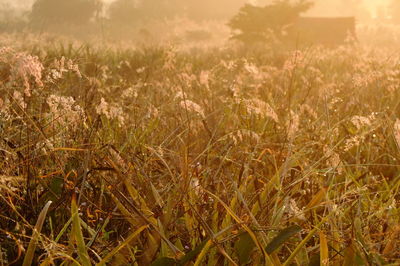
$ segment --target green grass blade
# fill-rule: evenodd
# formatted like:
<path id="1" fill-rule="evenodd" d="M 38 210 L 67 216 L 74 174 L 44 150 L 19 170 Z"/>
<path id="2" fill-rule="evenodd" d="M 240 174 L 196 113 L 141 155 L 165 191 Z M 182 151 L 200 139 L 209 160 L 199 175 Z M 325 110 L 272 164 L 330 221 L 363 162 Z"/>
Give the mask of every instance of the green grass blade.
<path id="1" fill-rule="evenodd" d="M 55 242 L 58 243 L 58 242 L 62 236 L 68 228 L 69 226 L 72 222 L 72 216 L 65 224 L 55 239 Z"/>
<path id="2" fill-rule="evenodd" d="M 90 258 L 88 254 L 86 245 L 84 240 L 83 235 L 80 224 L 80 221 L 78 213 L 78 208 L 77 206 L 75 197 L 73 197 L 71 206 L 72 218 L 72 233 L 77 243 L 78 251 L 78 255 L 80 259 L 83 266 L 91 266 Z"/>
<path id="3" fill-rule="evenodd" d="M 44 223 L 45 218 L 47 214 L 49 208 L 52 202 L 53 201 L 48 201 L 40 213 L 36 224 L 33 230 L 32 237 L 28 246 L 28 248 L 24 258 L 23 265 L 24 266 L 30 266 L 32 263 L 34 257 L 34 253 L 36 248 L 39 236 Z"/>
<path id="4" fill-rule="evenodd" d="M 308 234 L 299 244 L 292 253 L 289 257 L 283 264 L 283 266 L 287 266 L 290 265 L 291 262 L 296 256 L 300 251 L 303 246 L 308 242 L 317 231 L 321 225 L 325 223 L 330 216 L 336 212 L 331 212 L 320 221 Z"/>
<path id="5" fill-rule="evenodd" d="M 237 240 L 234 246 L 236 253 L 237 253 L 240 265 L 245 265 L 249 263 L 250 261 L 250 257 L 253 250 L 256 246 L 253 240 L 247 231 L 240 236 L 238 242 Z"/>
<path id="6" fill-rule="evenodd" d="M 288 240 L 293 236 L 302 230 L 302 228 L 301 227 L 297 225 L 293 225 L 286 228 L 279 232 L 279 234 L 267 245 L 266 250 L 267 253 L 270 254 L 276 250 Z"/>

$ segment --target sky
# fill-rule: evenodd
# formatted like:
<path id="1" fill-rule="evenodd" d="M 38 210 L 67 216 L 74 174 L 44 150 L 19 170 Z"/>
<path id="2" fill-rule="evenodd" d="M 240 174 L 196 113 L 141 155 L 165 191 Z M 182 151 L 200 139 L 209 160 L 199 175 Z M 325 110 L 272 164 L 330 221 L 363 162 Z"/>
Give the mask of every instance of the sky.
<path id="1" fill-rule="evenodd" d="M 29 9 L 35 0 L 0 0 L 0 4 L 7 4 L 13 7 L 21 7 L 27 9 Z M 104 2 L 109 3 L 107 2 L 111 2 L 114 0 L 101 0 Z M 65 0 L 67 1 L 69 0 Z"/>
<path id="2" fill-rule="evenodd" d="M 383 5 L 388 5 L 386 4 L 390 1 L 386 0 L 364 0 L 363 2 L 367 5 L 370 10 L 374 10 L 377 7 Z"/>
<path id="3" fill-rule="evenodd" d="M 327 4 L 324 3 L 332 2 L 332 0 L 319 0 L 317 4 L 314 9 L 315 13 L 319 13 L 319 15 L 337 15 L 335 16 L 341 15 L 342 11 L 345 11 L 343 10 L 338 10 Z M 377 7 L 386 5 L 390 0 L 360 0 L 363 4 L 374 16 Z M 0 4 L 7 4 L 12 7 L 21 7 L 28 10 L 34 1 L 35 0 L 0 0 Z M 115 0 L 101 0 L 104 2 L 109 3 Z M 321 14 L 322 11 L 325 14 Z M 337 0 L 335 1 L 339 1 L 341 0 Z M 334 3 L 335 0 L 333 0 Z M 348 15 L 350 14 L 345 14 Z"/>
<path id="4" fill-rule="evenodd" d="M 348 0 L 316 0 L 316 4 L 310 13 L 313 15 L 330 16 L 344 16 L 355 15 L 347 3 Z M 369 11 L 372 17 L 375 16 L 378 9 L 387 6 L 391 0 L 358 0 L 365 9 Z"/>

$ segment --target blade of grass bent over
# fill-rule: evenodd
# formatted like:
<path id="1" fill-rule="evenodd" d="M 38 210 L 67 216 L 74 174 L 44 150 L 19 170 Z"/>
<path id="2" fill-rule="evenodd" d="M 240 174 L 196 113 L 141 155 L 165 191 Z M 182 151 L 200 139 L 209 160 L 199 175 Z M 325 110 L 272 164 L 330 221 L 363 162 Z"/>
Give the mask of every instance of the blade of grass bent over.
<path id="1" fill-rule="evenodd" d="M 33 230 L 32 237 L 32 238 L 28 246 L 28 248 L 24 258 L 23 265 L 24 266 L 29 266 L 31 265 L 33 260 L 34 254 L 39 236 L 44 223 L 45 218 L 47 214 L 49 208 L 52 202 L 53 201 L 48 201 L 40 213 L 36 224 Z"/>

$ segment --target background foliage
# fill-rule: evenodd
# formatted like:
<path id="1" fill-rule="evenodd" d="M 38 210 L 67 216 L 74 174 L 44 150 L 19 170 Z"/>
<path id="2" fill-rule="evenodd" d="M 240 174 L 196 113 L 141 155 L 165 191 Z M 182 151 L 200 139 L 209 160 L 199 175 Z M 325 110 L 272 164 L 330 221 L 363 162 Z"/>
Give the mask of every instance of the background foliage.
<path id="1" fill-rule="evenodd" d="M 303 0 L 294 3 L 288 0 L 283 1 L 276 1 L 272 4 L 263 7 L 259 7 L 247 4 L 239 10 L 239 13 L 230 20 L 229 25 L 237 33 L 232 36 L 233 39 L 236 39 L 246 43 L 251 43 L 263 41 L 263 42 L 272 41 L 271 39 L 277 38 L 278 40 L 282 40 L 285 36 L 288 37 L 288 32 L 298 17 L 312 7 L 312 2 Z"/>

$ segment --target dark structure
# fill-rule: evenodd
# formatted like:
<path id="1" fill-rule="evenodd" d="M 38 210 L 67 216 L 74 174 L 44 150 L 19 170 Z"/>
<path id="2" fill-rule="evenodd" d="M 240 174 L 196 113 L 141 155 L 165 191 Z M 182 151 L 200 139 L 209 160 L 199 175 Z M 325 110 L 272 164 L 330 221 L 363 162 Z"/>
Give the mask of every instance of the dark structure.
<path id="1" fill-rule="evenodd" d="M 292 38 L 296 38 L 296 42 L 297 41 L 301 44 L 320 44 L 328 46 L 336 46 L 345 43 L 346 40 L 351 39 L 356 40 L 355 17 L 299 17 L 294 24 Z"/>

